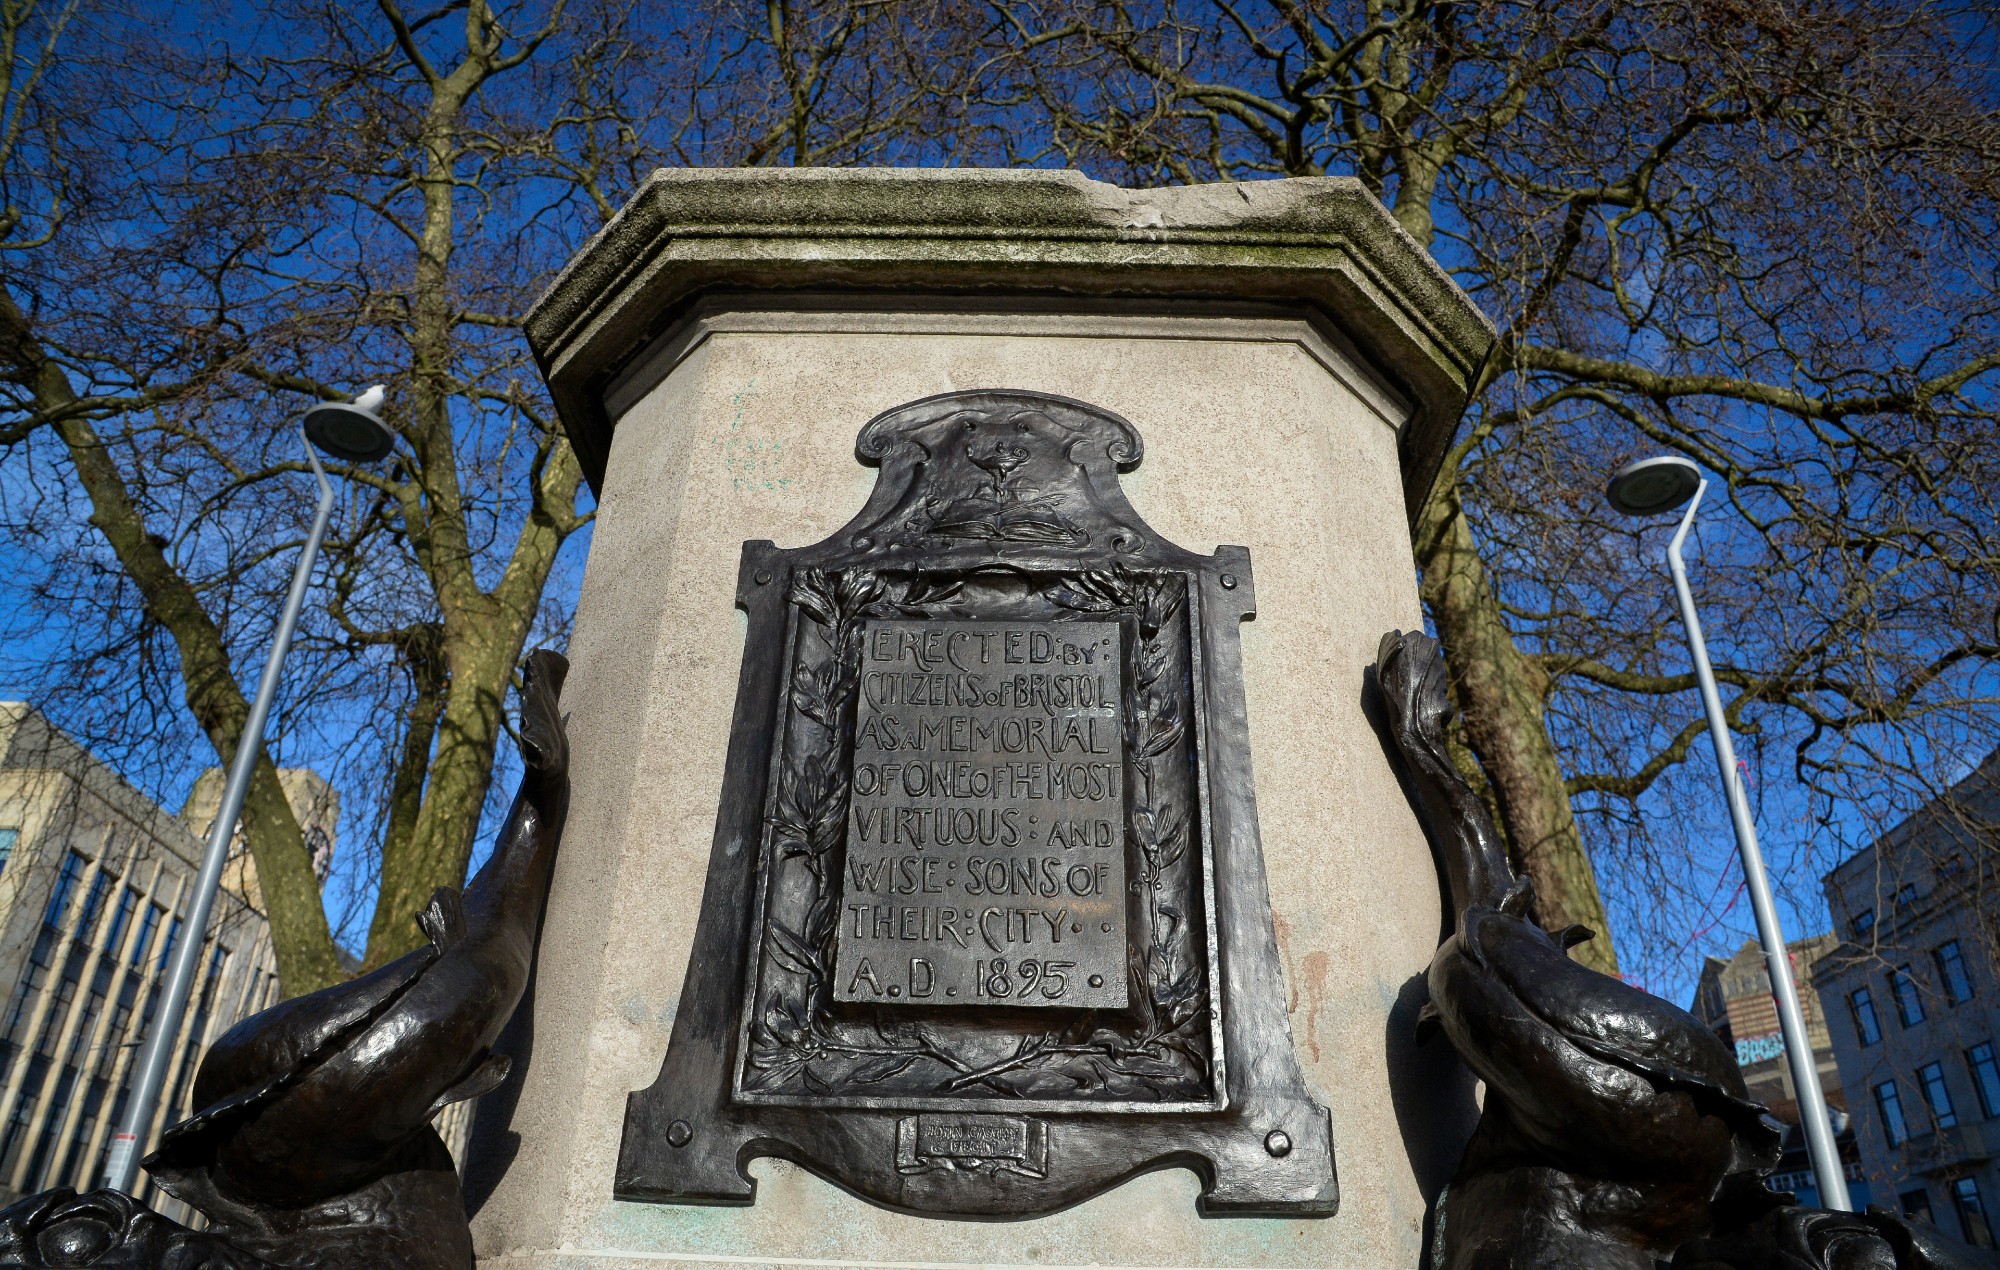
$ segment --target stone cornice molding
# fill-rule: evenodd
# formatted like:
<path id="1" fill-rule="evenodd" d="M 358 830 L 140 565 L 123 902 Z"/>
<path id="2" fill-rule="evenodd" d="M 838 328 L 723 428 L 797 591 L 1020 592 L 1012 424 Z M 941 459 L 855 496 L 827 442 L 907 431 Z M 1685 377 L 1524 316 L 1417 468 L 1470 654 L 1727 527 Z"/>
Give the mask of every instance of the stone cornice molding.
<path id="1" fill-rule="evenodd" d="M 1494 327 L 1356 179 L 1310 178 L 1129 190 L 1066 171 L 959 169 L 661 169 L 569 263 L 526 319 L 526 332 L 592 487 L 601 488 L 613 424 L 603 405 L 603 388 L 703 296 L 719 290 L 978 297 L 1038 297 L 1055 307 L 1119 301 L 1185 300 L 1300 304 L 1329 319 L 1416 408 L 1401 440 L 1405 492 L 1412 514 L 1432 481 L 1473 381 L 1495 338 Z"/>

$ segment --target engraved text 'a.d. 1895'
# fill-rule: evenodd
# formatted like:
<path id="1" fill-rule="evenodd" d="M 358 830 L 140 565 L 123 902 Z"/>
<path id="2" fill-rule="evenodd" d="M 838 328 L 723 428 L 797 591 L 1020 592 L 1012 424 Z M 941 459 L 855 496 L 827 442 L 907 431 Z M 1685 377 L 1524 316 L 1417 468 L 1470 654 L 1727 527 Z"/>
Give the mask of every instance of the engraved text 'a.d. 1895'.
<path id="1" fill-rule="evenodd" d="M 835 985 L 836 1000 L 885 1004 L 1122 1008 L 1127 1002 L 1121 628 L 1109 622 L 877 620 L 865 625 L 855 727 L 851 805 Z"/>

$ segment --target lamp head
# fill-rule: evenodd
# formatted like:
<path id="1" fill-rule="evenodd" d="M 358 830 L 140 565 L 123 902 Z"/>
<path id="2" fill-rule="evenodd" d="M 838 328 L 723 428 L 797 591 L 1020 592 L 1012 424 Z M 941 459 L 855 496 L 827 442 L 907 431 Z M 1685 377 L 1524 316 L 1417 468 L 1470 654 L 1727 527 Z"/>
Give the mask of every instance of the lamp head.
<path id="1" fill-rule="evenodd" d="M 1627 465 L 1614 474 L 1607 489 L 1607 499 L 1616 511 L 1632 516 L 1652 516 L 1679 508 L 1693 496 L 1701 482 L 1700 469 L 1691 461 L 1678 455 L 1665 455 L 1640 460 Z"/>
<path id="2" fill-rule="evenodd" d="M 302 422 L 306 436 L 317 449 L 332 458 L 352 463 L 373 463 L 386 457 L 393 451 L 394 433 L 372 410 L 384 399 L 384 389 L 378 385 L 369 389 L 353 402 L 330 402 L 319 405 L 308 411 Z"/>

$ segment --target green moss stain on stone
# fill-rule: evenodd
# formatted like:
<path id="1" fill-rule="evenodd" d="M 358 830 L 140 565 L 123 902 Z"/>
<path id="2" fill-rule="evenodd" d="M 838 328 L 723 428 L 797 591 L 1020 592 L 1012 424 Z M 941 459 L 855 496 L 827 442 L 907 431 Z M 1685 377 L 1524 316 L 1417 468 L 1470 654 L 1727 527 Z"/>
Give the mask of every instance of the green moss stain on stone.
<path id="1" fill-rule="evenodd" d="M 718 443 L 725 471 L 729 473 L 732 489 L 739 492 L 748 491 L 781 492 L 793 484 L 791 477 L 779 475 L 784 443 L 774 438 L 758 436 L 744 429 L 744 416 L 747 403 L 756 395 L 756 380 L 753 376 L 731 399 L 734 410 L 730 424 Z"/>

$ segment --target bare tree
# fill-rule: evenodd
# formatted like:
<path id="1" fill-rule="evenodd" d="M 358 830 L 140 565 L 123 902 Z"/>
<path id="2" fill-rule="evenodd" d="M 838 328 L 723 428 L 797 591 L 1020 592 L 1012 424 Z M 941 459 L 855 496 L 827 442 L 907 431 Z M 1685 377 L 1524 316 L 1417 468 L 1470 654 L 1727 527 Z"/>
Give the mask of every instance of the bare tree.
<path id="1" fill-rule="evenodd" d="M 1927 719 L 1975 745 L 1993 745 L 1996 572 L 1993 393 L 2000 357 L 1991 233 L 1999 140 L 1988 19 L 1944 5 L 1503 2 L 1477 5 L 1409 0 L 1105 0 L 1083 6 L 1003 2 L 1010 40 L 1055 142 L 1071 161 L 1140 182 L 1352 173 L 1380 195 L 1404 228 L 1439 255 L 1504 328 L 1456 444 L 1414 527 L 1426 609 L 1450 651 L 1465 742 L 1550 923 L 1604 924 L 1603 905 L 1571 800 L 1644 857 L 1681 830 L 1645 835 L 1627 810 L 1689 756 L 1704 729 L 1655 570 L 1634 558 L 1635 532 L 1601 512 L 1602 481 L 1616 461 L 1662 447 L 1690 455 L 1717 475 L 1735 518 L 1703 541 L 1700 599 L 1715 626 L 1732 724 L 1758 743 L 1782 738 L 1823 808 L 1899 771 L 1926 789 L 1950 778 L 1951 761 L 1910 730 Z M 1664 879 L 1652 858 L 1634 882 L 1656 892 Z M 1581 950 L 1613 966 L 1608 940 Z"/>
<path id="2" fill-rule="evenodd" d="M 528 639 L 567 620 L 554 577 L 590 506 L 514 327 L 534 292 L 653 163 L 1068 162 L 1132 184 L 1351 172 L 1503 323 L 1462 432 L 1414 525 L 1425 604 L 1453 659 L 1466 767 L 1488 793 L 1550 922 L 1605 926 L 1600 870 L 1655 949 L 1711 904 L 1699 818 L 1636 815 L 1693 787 L 1702 724 L 1651 556 L 1663 531 L 1616 522 L 1601 507 L 1601 478 L 1620 459 L 1663 446 L 1694 456 L 1722 481 L 1700 545 L 1697 585 L 1749 761 L 1794 776 L 1820 839 L 1860 835 L 1864 789 L 1899 780 L 1905 808 L 1995 743 L 1994 314 L 1992 31 L 1975 10 L 1654 0 L 1626 3 L 1232 0 L 724 2 L 663 16 L 608 0 L 479 0 L 420 14 L 383 4 L 272 8 L 190 46 L 100 9 L 82 31 L 46 0 L 0 0 L 5 63 L 5 437 L 19 457 L 0 480 L 12 548 L 35 576 L 11 625 L 66 650 L 47 686 L 88 688 L 61 721 L 130 745 L 197 729 L 217 754 L 234 750 L 247 680 L 302 527 L 297 443 L 271 422 L 375 380 L 389 383 L 399 452 L 387 470 L 342 472 L 349 499 L 279 717 L 285 741 L 342 767 L 349 805 L 368 805 L 380 889 L 366 956 L 375 965 L 414 940 L 406 915 L 433 886 L 461 878 L 489 790 L 510 669 Z M 296 831 L 267 766 L 247 814 L 291 992 L 338 974 Z M 1613 966 L 1608 939 L 1582 951 Z"/>
<path id="3" fill-rule="evenodd" d="M 492 781 L 506 691 L 526 641 L 567 621 L 563 601 L 547 594 L 564 544 L 591 515 L 576 460 L 551 415 L 517 328 L 538 289 L 655 161 L 822 162 L 891 157 L 940 134 L 968 55 L 946 39 L 938 5 L 716 6 L 683 23 L 614 3 L 472 1 L 417 14 L 387 0 L 368 8 L 329 2 L 257 12 L 207 46 L 181 47 L 136 21 L 95 12 L 87 39 L 42 18 L 39 63 L 67 69 L 67 83 L 18 88 L 15 97 L 105 121 L 104 86 L 147 66 L 146 89 L 119 88 L 117 119 L 65 144 L 18 148 L 4 165 L 9 177 L 58 204 L 72 153 L 135 174 L 78 221 L 48 213 L 8 274 L 0 322 L 12 371 L 4 427 L 25 461 L 7 492 L 14 545 L 41 566 L 32 594 L 39 620 L 63 622 L 66 654 L 47 687 L 90 690 L 59 713 L 69 725 L 131 744 L 134 727 L 170 737 L 192 718 L 217 755 L 233 753 L 247 712 L 243 690 L 302 530 L 300 443 L 274 422 L 381 380 L 399 444 L 386 468 L 338 471 L 348 498 L 289 677 L 280 723 L 302 748 L 333 756 L 373 810 L 372 914 L 363 966 L 379 965 L 417 942 L 411 917 L 435 887 L 462 881 Z M 244 821 L 267 899 L 287 994 L 335 982 L 343 972 L 298 829 L 267 760 L 254 779 Z"/>

